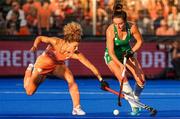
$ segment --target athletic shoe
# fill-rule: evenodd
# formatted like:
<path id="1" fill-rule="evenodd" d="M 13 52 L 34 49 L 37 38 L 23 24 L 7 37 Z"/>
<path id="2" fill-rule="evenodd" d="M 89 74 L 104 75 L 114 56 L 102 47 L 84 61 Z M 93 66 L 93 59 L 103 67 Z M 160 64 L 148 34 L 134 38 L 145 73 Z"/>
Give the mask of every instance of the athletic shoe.
<path id="1" fill-rule="evenodd" d="M 136 96 L 134 92 L 133 93 L 134 98 L 136 101 L 140 101 L 139 96 Z M 139 108 L 139 112 L 143 111 L 142 110 L 142 108 L 141 107 L 137 107 Z"/>
<path id="2" fill-rule="evenodd" d="M 78 107 L 73 108 L 72 115 L 86 115 L 86 113 L 82 110 L 80 105 L 76 106 Z"/>
<path id="3" fill-rule="evenodd" d="M 137 107 L 132 107 L 132 113 L 131 111 L 130 115 L 135 116 L 139 116 L 140 114 L 141 108 Z"/>

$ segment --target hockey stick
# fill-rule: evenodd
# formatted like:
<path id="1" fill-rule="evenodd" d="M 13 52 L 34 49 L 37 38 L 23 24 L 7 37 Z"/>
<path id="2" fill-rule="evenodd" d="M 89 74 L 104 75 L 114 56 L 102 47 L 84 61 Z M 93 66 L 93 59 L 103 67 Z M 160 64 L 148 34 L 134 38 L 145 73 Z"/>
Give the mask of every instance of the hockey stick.
<path id="1" fill-rule="evenodd" d="M 119 93 L 118 98 L 118 105 L 121 106 L 122 106 L 121 100 L 121 96 L 120 96 L 122 93 L 124 80 L 125 77 L 126 67 L 127 58 L 125 56 L 123 62 L 124 68 L 122 72 L 122 81 L 121 81 Z"/>
<path id="2" fill-rule="evenodd" d="M 118 95 L 120 94 L 116 91 L 110 88 L 106 87 L 105 88 L 106 90 L 118 96 L 119 97 L 123 98 L 131 102 L 132 103 L 136 104 L 137 106 L 142 108 L 150 112 L 151 114 L 149 115 L 154 116 L 156 116 L 157 112 L 157 110 L 152 107 L 151 107 L 136 100 L 132 97 L 126 94 L 122 94 Z"/>

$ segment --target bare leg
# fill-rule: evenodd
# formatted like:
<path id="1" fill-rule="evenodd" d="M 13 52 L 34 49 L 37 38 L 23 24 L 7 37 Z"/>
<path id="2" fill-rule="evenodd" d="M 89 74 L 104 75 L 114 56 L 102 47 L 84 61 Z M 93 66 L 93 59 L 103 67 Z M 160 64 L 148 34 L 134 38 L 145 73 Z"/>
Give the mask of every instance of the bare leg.
<path id="1" fill-rule="evenodd" d="M 36 68 L 35 70 L 34 68 L 33 72 L 27 68 L 26 73 L 25 71 L 24 83 L 24 87 L 26 91 L 26 94 L 30 96 L 34 94 L 39 85 L 41 80 L 42 80 L 47 76 L 41 75 L 39 75 L 39 73 Z"/>
<path id="2" fill-rule="evenodd" d="M 108 64 L 108 66 L 111 71 L 116 77 L 119 81 L 121 84 L 122 77 L 123 65 L 120 67 L 112 61 Z M 123 89 L 122 89 L 124 93 L 128 94 L 132 94 L 132 89 L 129 84 L 128 79 L 125 77 L 123 85 Z"/>
<path id="3" fill-rule="evenodd" d="M 70 94 L 73 101 L 73 107 L 78 107 L 76 106 L 80 105 L 80 99 L 78 87 L 76 83 L 75 82 L 73 83 L 68 83 Z"/>
<path id="4" fill-rule="evenodd" d="M 136 100 L 139 100 L 139 97 L 141 93 L 143 90 L 145 82 L 144 74 L 141 67 L 136 58 L 130 58 L 127 63 L 127 66 L 129 70 L 132 74 L 136 81 L 135 90 L 134 88 L 133 95 Z M 134 111 L 130 114 L 133 115 L 137 115 L 139 113 L 140 109 L 141 108 L 135 108 L 137 107 L 131 109 Z"/>
<path id="5" fill-rule="evenodd" d="M 33 68 L 33 64 L 29 64 L 29 65 L 26 70 L 25 72 L 24 81 L 24 88 L 26 88 L 29 82 L 29 80 L 28 80 L 31 76 Z"/>
<path id="6" fill-rule="evenodd" d="M 80 99 L 78 87 L 70 70 L 64 65 L 59 65 L 61 66 L 57 66 L 54 72 L 52 73 L 58 77 L 60 77 L 64 76 L 64 77 L 68 84 L 70 94 L 72 99 L 73 105 L 73 107 L 75 107 L 79 105 L 80 105 Z"/>
<path id="7" fill-rule="evenodd" d="M 144 87 L 145 83 L 145 81 L 144 74 L 140 65 L 137 60 L 138 59 L 132 58 L 131 58 L 128 63 L 127 66 L 129 70 L 130 70 L 133 75 L 133 77 L 134 77 L 136 81 L 135 90 L 134 91 L 135 97 L 139 97 Z"/>
<path id="8" fill-rule="evenodd" d="M 68 84 L 69 90 L 72 100 L 73 106 L 73 110 L 72 114 L 75 115 L 85 115 L 86 113 L 81 109 L 80 104 L 80 96 L 79 92 L 78 87 L 75 81 L 71 71 L 70 72 L 69 68 L 64 65 L 59 65 L 61 66 L 57 66 L 55 71 L 52 73 L 54 74 L 58 77 L 61 77 L 63 75 Z"/>
<path id="9" fill-rule="evenodd" d="M 108 66 L 109 68 L 114 74 L 119 81 L 120 83 L 122 79 L 122 74 L 121 76 L 123 69 L 123 64 L 122 67 L 120 67 L 115 63 L 112 61 L 108 63 Z M 127 94 L 133 97 L 133 91 L 130 85 L 129 84 L 129 83 L 127 78 L 126 77 L 123 84 L 123 88 L 122 91 Z M 136 107 L 138 106 L 133 103 L 127 100 L 129 103 L 132 109 L 135 107 Z"/>

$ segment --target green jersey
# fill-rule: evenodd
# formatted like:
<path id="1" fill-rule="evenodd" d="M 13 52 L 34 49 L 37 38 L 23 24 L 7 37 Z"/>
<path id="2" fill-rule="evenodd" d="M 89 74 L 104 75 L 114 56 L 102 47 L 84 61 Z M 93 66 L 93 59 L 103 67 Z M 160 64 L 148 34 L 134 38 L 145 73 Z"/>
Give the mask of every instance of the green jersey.
<path id="1" fill-rule="evenodd" d="M 115 54 L 119 61 L 123 62 L 123 56 L 125 52 L 131 50 L 131 47 L 129 41 L 130 43 L 131 35 L 130 28 L 128 23 L 126 23 L 126 27 L 127 35 L 125 39 L 126 40 L 121 40 L 118 36 L 118 31 L 115 25 L 114 26 L 114 35 L 115 33 L 114 42 L 114 50 Z M 109 56 L 109 55 L 107 47 L 106 46 L 104 58 L 107 64 L 108 63 L 113 59 Z"/>

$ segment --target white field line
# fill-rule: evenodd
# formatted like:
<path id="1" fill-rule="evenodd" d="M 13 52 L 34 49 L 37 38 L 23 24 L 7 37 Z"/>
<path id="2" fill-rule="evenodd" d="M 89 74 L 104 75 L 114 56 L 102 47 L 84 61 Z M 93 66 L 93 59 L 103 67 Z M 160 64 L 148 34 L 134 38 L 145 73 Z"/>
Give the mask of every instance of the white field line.
<path id="1" fill-rule="evenodd" d="M 149 96 L 147 95 L 160 96 L 180 96 L 180 92 L 175 93 L 163 92 L 164 93 L 160 92 L 158 93 L 142 93 L 142 95 L 146 95 Z M 62 95 L 60 94 L 64 95 L 68 94 L 69 96 L 69 92 L 63 91 L 50 91 L 52 92 L 48 91 L 50 92 L 44 91 L 37 91 L 36 94 L 45 94 L 54 95 L 58 94 Z M 83 92 L 83 91 L 79 93 L 82 95 L 112 95 L 112 93 L 106 92 Z M 25 92 L 23 91 L 0 91 L 0 94 L 25 94 Z"/>
<path id="2" fill-rule="evenodd" d="M 95 116 L 89 116 L 85 117 L 87 116 L 81 117 L 83 116 L 79 117 L 83 119 L 89 118 L 87 119 L 91 118 L 94 119 L 98 118 L 99 119 L 104 119 L 102 118 L 107 119 L 113 119 L 111 118 L 115 119 L 114 118 L 120 119 L 118 118 L 125 119 L 154 119 L 152 118 L 159 119 L 164 119 L 162 118 L 169 119 L 180 119 L 180 117 L 122 117 L 108 116 L 110 117 L 104 116 L 97 117 Z M 54 118 L 52 119 L 56 118 L 60 119 L 58 118 L 64 118 L 62 119 L 68 118 L 72 119 L 74 117 L 70 116 L 69 117 L 67 116 L 43 116 L 45 115 L 39 116 L 22 116 L 24 115 L 20 116 L 22 115 L 12 116 L 8 116 L 4 115 L 6 116 L 0 116 L 0 118 L 24 118 L 22 119 L 27 118 Z M 75 118 L 77 118 L 76 116 Z"/>

